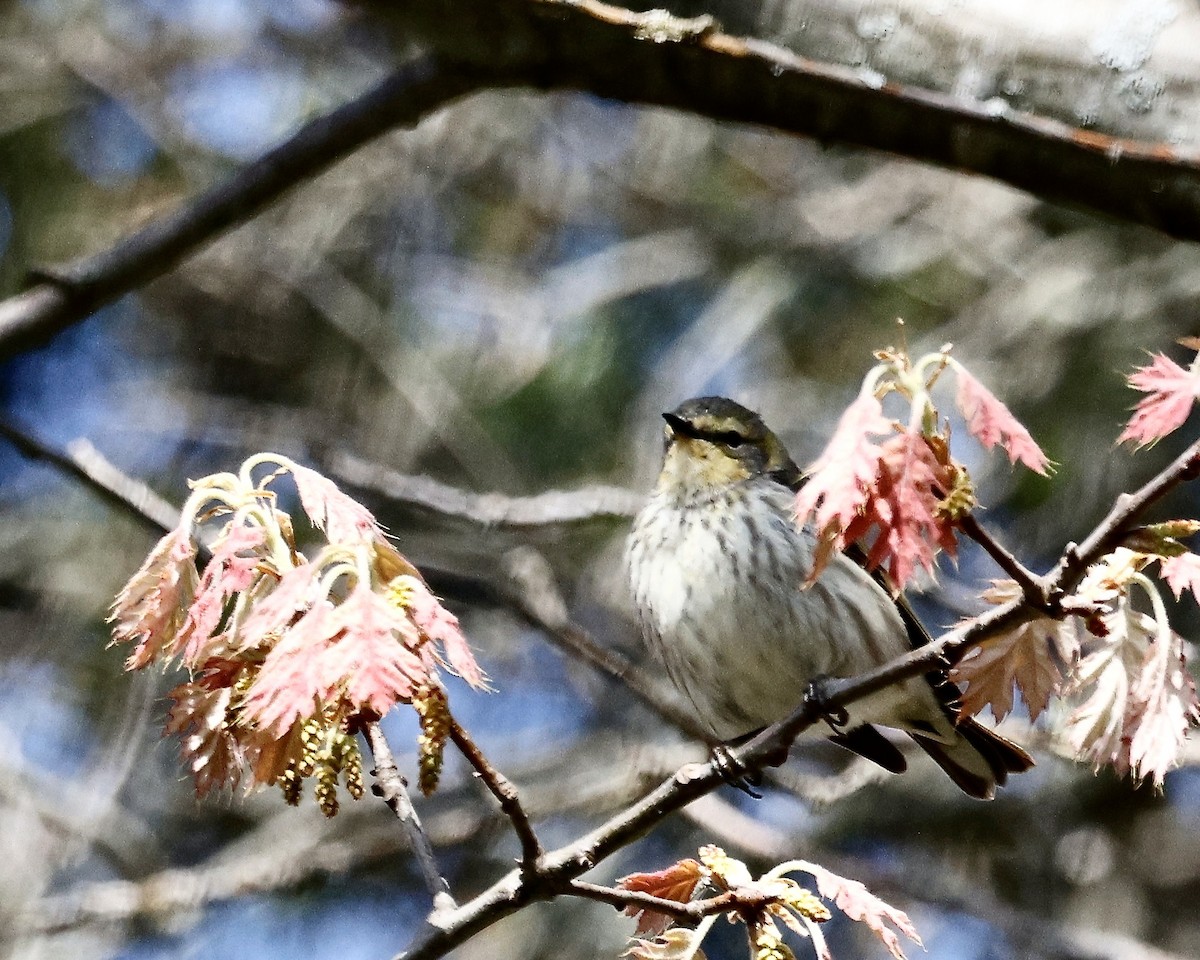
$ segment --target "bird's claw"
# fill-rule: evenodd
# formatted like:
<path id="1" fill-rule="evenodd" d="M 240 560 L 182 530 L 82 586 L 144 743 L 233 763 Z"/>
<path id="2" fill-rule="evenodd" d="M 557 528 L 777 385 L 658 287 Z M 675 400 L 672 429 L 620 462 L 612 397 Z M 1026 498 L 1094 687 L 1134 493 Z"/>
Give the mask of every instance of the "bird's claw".
<path id="1" fill-rule="evenodd" d="M 836 732 L 840 732 L 849 722 L 849 714 L 846 708 L 842 706 L 832 707 L 828 705 L 829 695 L 829 688 L 832 678 L 822 675 L 813 678 L 809 681 L 804 696 L 804 703 L 811 706 L 816 715 Z"/>
<path id="2" fill-rule="evenodd" d="M 712 747 L 712 761 L 724 782 L 742 791 L 754 799 L 761 799 L 763 795 L 753 788 L 761 783 L 760 773 L 736 758 L 729 748 L 722 744 Z"/>

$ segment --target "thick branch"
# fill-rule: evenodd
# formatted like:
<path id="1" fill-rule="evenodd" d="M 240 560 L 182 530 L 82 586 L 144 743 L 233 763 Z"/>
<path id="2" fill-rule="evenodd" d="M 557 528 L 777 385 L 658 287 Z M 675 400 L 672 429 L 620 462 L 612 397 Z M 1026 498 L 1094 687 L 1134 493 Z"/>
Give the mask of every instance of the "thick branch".
<path id="1" fill-rule="evenodd" d="M 1200 240 L 1200 158 L 1195 151 L 1086 130 L 1049 118 L 1016 112 L 998 97 L 984 102 L 888 81 L 869 72 L 810 60 L 774 43 L 726 34 L 710 19 L 681 20 L 657 11 L 638 13 L 595 0 L 510 0 L 482 5 L 476 0 L 437 0 L 437 23 L 456 22 L 456 35 L 473 28 L 481 38 L 454 62 L 428 55 L 407 65 L 372 91 L 312 123 L 225 182 L 98 255 L 45 271 L 43 281 L 0 304 L 0 359 L 46 339 L 101 306 L 163 274 L 228 229 L 246 221 L 291 188 L 388 130 L 417 120 L 469 92 L 499 86 L 579 90 L 632 103 L 667 106 L 718 119 L 752 123 L 829 142 L 878 149 L 957 170 L 986 175 L 1050 200 L 1075 204 L 1186 239 Z"/>
<path id="2" fill-rule="evenodd" d="M 429 55 L 410 62 L 373 89 L 340 108 L 303 126 L 297 133 L 225 181 L 97 255 L 43 271 L 42 282 L 0 304 L 0 360 L 43 341 L 107 303 L 163 274 L 229 229 L 247 221 L 289 190 L 393 127 L 414 124 L 424 116 L 464 94 L 487 84 L 475 71 L 460 64 L 448 67 Z"/>

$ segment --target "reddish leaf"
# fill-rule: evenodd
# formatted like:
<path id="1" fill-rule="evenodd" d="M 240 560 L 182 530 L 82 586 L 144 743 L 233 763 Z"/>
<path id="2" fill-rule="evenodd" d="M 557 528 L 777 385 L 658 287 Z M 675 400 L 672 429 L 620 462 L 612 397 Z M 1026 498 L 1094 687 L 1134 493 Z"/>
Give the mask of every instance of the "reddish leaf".
<path id="1" fill-rule="evenodd" d="M 1200 602 L 1200 556 L 1188 552 L 1179 556 L 1164 558 L 1160 563 L 1160 575 L 1167 583 L 1175 595 L 1176 599 L 1180 599 L 1184 590 L 1190 590 L 1195 598 Z"/>
<path id="2" fill-rule="evenodd" d="M 238 743 L 226 722 L 233 691 L 228 687 L 209 689 L 204 683 L 183 683 L 167 695 L 175 701 L 169 712 L 164 735 L 178 734 L 182 737 L 181 750 L 185 764 L 193 776 L 197 795 L 202 796 L 214 789 L 236 785 L 241 775 L 242 757 Z"/>
<path id="3" fill-rule="evenodd" d="M 248 589 L 256 578 L 261 558 L 258 552 L 264 541 L 264 530 L 258 526 L 237 525 L 227 527 L 215 545 L 184 623 L 171 645 L 173 653 L 180 653 L 185 663 L 194 666 L 209 657 L 207 642 L 220 624 L 226 601 L 235 594 Z"/>
<path id="4" fill-rule="evenodd" d="M 816 864 L 804 863 L 803 869 L 815 876 L 820 894 L 833 901 L 837 907 L 851 919 L 864 923 L 885 945 L 895 960 L 906 960 L 898 936 L 891 926 L 919 945 L 923 945 L 919 935 L 905 912 L 897 909 L 869 892 L 861 882 L 841 877 Z"/>
<path id="5" fill-rule="evenodd" d="M 358 585 L 332 615 L 342 628 L 337 642 L 330 645 L 320 656 L 320 671 L 327 689 L 341 688 L 348 702 L 356 709 L 369 709 L 380 715 L 386 714 L 398 701 L 409 699 L 415 687 L 431 682 L 430 671 L 413 651 L 419 646 L 420 636 L 406 616 L 364 585 Z"/>
<path id="6" fill-rule="evenodd" d="M 313 563 L 304 563 L 284 572 L 270 593 L 256 599 L 248 615 L 238 628 L 238 648 L 244 649 L 273 644 L 284 629 L 292 623 L 297 614 L 305 610 L 312 604 L 319 594 L 318 575 L 321 569 Z"/>
<path id="7" fill-rule="evenodd" d="M 132 670 L 144 667 L 155 660 L 176 635 L 183 622 L 196 588 L 195 546 L 186 527 L 180 527 L 164 536 L 116 598 L 109 619 L 114 625 L 112 634 L 114 643 L 136 642 L 136 647 L 125 663 L 126 669 Z"/>
<path id="8" fill-rule="evenodd" d="M 883 416 L 881 403 L 872 393 L 859 396 L 844 412 L 826 448 L 808 470 L 809 477 L 797 494 L 795 510 L 800 523 L 807 522 L 812 515 L 812 522 L 820 534 L 821 543 L 811 576 L 816 578 L 834 547 L 839 548 L 846 542 L 843 535 L 860 513 L 876 480 L 882 449 L 873 438 L 890 433 L 894 422 Z"/>
<path id="9" fill-rule="evenodd" d="M 475 658 L 459 626 L 458 619 L 445 608 L 420 580 L 414 577 L 405 577 L 407 592 L 406 607 L 414 622 L 427 638 L 440 646 L 441 656 L 455 672 L 473 687 L 483 689 L 486 685 L 486 679 Z"/>
<path id="10" fill-rule="evenodd" d="M 661 898 L 685 904 L 689 902 L 697 885 L 704 876 L 704 869 L 698 861 L 691 859 L 684 859 L 662 870 L 648 873 L 633 873 L 617 880 L 617 886 L 622 889 L 645 893 Z M 638 917 L 636 936 L 660 934 L 674 923 L 674 918 L 667 914 L 630 904 L 625 910 L 626 915 Z"/>
<path id="11" fill-rule="evenodd" d="M 344 493 L 330 480 L 313 470 L 294 464 L 292 470 L 303 508 L 315 526 L 326 533 L 331 543 L 358 543 L 377 539 L 384 540 L 384 534 L 371 513 L 355 500 Z"/>
<path id="12" fill-rule="evenodd" d="M 939 511 L 941 500 L 940 488 L 945 489 L 951 482 L 922 434 L 910 429 L 889 440 L 883 447 L 879 465 L 879 476 L 860 522 L 861 530 L 853 529 L 846 535 L 865 536 L 873 526 L 879 529 L 868 557 L 868 566 L 873 569 L 887 563 L 891 581 L 897 590 L 902 590 L 918 566 L 933 570 L 937 546 L 953 542 L 952 522 Z"/>
<path id="13" fill-rule="evenodd" d="M 997 397 L 963 367 L 955 362 L 957 382 L 957 403 L 967 422 L 968 430 L 989 450 L 999 444 L 1005 449 L 1012 463 L 1020 462 L 1037 473 L 1045 475 L 1049 472 L 1050 461 L 1026 429 Z"/>
<path id="14" fill-rule="evenodd" d="M 1194 368 L 1184 369 L 1162 353 L 1152 355 L 1150 364 L 1139 368 L 1128 378 L 1131 387 L 1148 395 L 1137 403 L 1134 413 L 1117 442 L 1132 441 L 1138 446 L 1146 446 L 1171 433 L 1185 422 L 1200 391 L 1200 370 Z"/>

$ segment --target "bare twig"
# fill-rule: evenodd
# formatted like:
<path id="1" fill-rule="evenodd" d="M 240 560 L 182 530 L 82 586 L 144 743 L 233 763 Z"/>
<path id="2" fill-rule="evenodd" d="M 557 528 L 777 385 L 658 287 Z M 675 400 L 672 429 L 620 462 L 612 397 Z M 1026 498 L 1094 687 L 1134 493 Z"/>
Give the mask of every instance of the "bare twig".
<path id="1" fill-rule="evenodd" d="M 10 421 L 0 419 L 0 435 L 7 439 L 25 456 L 48 463 L 100 494 L 103 499 L 125 510 L 154 532 L 163 534 L 178 525 L 179 511 L 143 483 L 126 475 L 105 458 L 87 439 L 79 438 L 70 443 L 65 454 L 53 448 Z"/>
<path id="2" fill-rule="evenodd" d="M 450 719 L 450 738 L 472 767 L 477 775 L 499 803 L 501 810 L 509 819 L 519 839 L 522 851 L 521 869 L 529 874 L 536 873 L 538 861 L 544 852 L 514 785 L 492 765 L 458 722 Z"/>
<path id="3" fill-rule="evenodd" d="M 378 722 L 366 724 L 366 735 L 374 759 L 375 793 L 383 798 L 403 824 L 427 888 L 433 898 L 434 913 L 455 909 L 457 905 L 450 893 L 449 886 L 438 868 L 430 842 L 408 794 L 405 782 L 396 765 L 389 745 Z"/>
<path id="4" fill-rule="evenodd" d="M 978 543 L 993 559 L 1001 569 L 1005 572 L 1020 586 L 1027 601 L 1036 606 L 1046 602 L 1042 584 L 1038 576 L 1027 568 L 984 527 L 980 524 L 973 514 L 967 513 L 958 520 L 957 524 L 961 530 Z"/>
<path id="5" fill-rule="evenodd" d="M 406 475 L 348 454 L 335 454 L 328 467 L 333 475 L 351 485 L 376 492 L 395 502 L 414 505 L 446 516 L 459 518 L 484 527 L 527 527 L 573 523 L 596 519 L 631 518 L 644 503 L 645 497 L 633 491 L 611 486 L 594 486 L 572 491 L 549 491 L 529 497 L 510 497 L 496 493 L 477 494 L 444 484 L 430 477 Z"/>
<path id="6" fill-rule="evenodd" d="M 759 891 L 747 889 L 726 891 L 711 897 L 684 903 L 659 897 L 639 891 L 626 890 L 573 880 L 562 891 L 564 895 L 575 896 L 610 904 L 620 910 L 630 908 L 651 910 L 671 916 L 683 922 L 693 922 L 710 915 L 738 909 L 749 910 L 760 909 L 772 900 L 771 896 Z"/>

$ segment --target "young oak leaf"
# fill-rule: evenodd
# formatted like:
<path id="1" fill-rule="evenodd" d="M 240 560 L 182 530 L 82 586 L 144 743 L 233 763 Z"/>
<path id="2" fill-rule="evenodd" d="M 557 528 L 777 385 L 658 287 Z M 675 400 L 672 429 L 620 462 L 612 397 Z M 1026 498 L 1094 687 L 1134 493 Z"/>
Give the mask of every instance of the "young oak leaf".
<path id="1" fill-rule="evenodd" d="M 319 473 L 303 466 L 292 464 L 289 468 L 293 474 L 302 506 L 312 522 L 318 529 L 326 533 L 331 543 L 351 544 L 385 539 L 383 532 L 370 511 L 340 490 L 334 483 Z"/>
<path id="2" fill-rule="evenodd" d="M 1196 723 L 1199 714 L 1194 684 L 1186 668 L 1182 641 L 1163 620 L 1159 625 L 1152 649 L 1148 651 L 1132 687 L 1130 700 L 1132 709 L 1126 716 L 1126 728 L 1133 731 L 1127 742 L 1128 766 L 1136 781 L 1151 779 L 1156 788 L 1161 788 L 1166 773 L 1178 765 L 1188 728 Z"/>
<path id="3" fill-rule="evenodd" d="M 169 711 L 164 735 L 181 735 L 181 749 L 186 765 L 193 776 L 197 796 L 204 796 L 212 790 L 236 785 L 242 773 L 242 754 L 236 737 L 231 731 L 227 722 L 233 691 L 230 686 L 212 687 L 201 681 L 182 683 L 167 694 L 174 702 Z"/>
<path id="4" fill-rule="evenodd" d="M 426 638 L 434 643 L 437 659 L 448 666 L 471 686 L 481 690 L 487 687 L 487 679 L 477 662 L 459 626 L 458 619 L 444 607 L 438 598 L 432 594 L 421 580 L 414 576 L 404 575 L 396 578 L 388 585 L 387 596 L 394 603 L 407 611 L 412 620 Z"/>
<path id="5" fill-rule="evenodd" d="M 904 588 L 918 566 L 933 571 L 936 547 L 948 548 L 952 554 L 954 543 L 949 519 L 939 510 L 942 499 L 939 490 L 953 484 L 922 433 L 908 429 L 884 443 L 878 466 L 879 472 L 875 487 L 870 493 L 866 510 L 847 531 L 847 539 L 855 540 L 868 533 L 873 525 L 878 527 L 878 533 L 869 553 L 867 563 L 869 570 L 887 564 L 891 581 L 897 590 Z"/>
<path id="6" fill-rule="evenodd" d="M 1195 360 L 1186 370 L 1162 353 L 1152 354 L 1150 363 L 1137 369 L 1127 379 L 1132 388 L 1147 394 L 1135 406 L 1134 413 L 1118 439 L 1118 443 L 1132 441 L 1137 447 L 1147 446 L 1168 435 L 1185 422 L 1195 401 L 1200 394 L 1200 369 Z"/>
<path id="7" fill-rule="evenodd" d="M 1078 640 L 1074 625 L 1045 617 L 1034 617 L 987 639 L 977 646 L 951 670 L 951 680 L 967 686 L 961 698 L 961 710 L 965 715 L 974 716 L 989 706 L 997 720 L 1002 720 L 1013 709 L 1015 692 L 1019 691 L 1033 721 L 1046 709 L 1052 696 L 1060 693 L 1066 681 L 1064 667 L 1073 664 L 1078 654 Z M 1020 597 L 1022 591 L 1014 581 L 994 581 L 984 598 L 995 605 Z"/>
<path id="8" fill-rule="evenodd" d="M 894 423 L 883 415 L 881 403 L 872 393 L 859 396 L 844 412 L 826 448 L 806 472 L 808 478 L 797 494 L 794 511 L 802 524 L 812 516 L 813 525 L 822 533 L 811 578 L 815 579 L 831 555 L 846 542 L 844 532 L 859 515 L 876 480 L 882 449 L 873 438 L 891 433 Z"/>
<path id="9" fill-rule="evenodd" d="M 922 940 L 906 913 L 892 906 L 873 894 L 860 882 L 842 877 L 816 864 L 808 862 L 797 862 L 797 868 L 809 873 L 816 879 L 819 893 L 833 902 L 850 919 L 864 923 L 885 946 L 895 960 L 906 960 L 897 932 L 901 933 L 922 947 Z"/>
<path id="10" fill-rule="evenodd" d="M 659 871 L 634 873 L 618 879 L 617 888 L 644 893 L 685 904 L 690 901 L 697 885 L 705 877 L 705 868 L 695 859 L 685 859 Z M 650 908 L 631 904 L 624 909 L 627 915 L 637 917 L 636 936 L 655 936 L 668 929 L 675 921 L 673 917 Z"/>
<path id="11" fill-rule="evenodd" d="M 420 647 L 420 635 L 409 618 L 364 584 L 358 584 L 332 614 L 341 629 L 336 642 L 329 645 L 320 656 L 319 670 L 329 690 L 339 686 L 348 702 L 355 710 L 368 709 L 382 716 L 398 703 L 411 697 L 415 688 L 432 682 L 431 670 L 414 651 Z"/>
<path id="12" fill-rule="evenodd" d="M 222 619 L 226 602 L 232 596 L 248 589 L 259 575 L 259 566 L 262 560 L 259 551 L 266 534 L 260 526 L 229 525 L 213 548 L 211 558 L 206 566 L 183 624 L 171 645 L 171 652 L 180 654 L 185 664 L 195 667 L 207 658 L 206 642 L 213 636 Z"/>
<path id="13" fill-rule="evenodd" d="M 1051 463 L 1028 431 L 993 393 L 960 364 L 954 363 L 958 390 L 955 401 L 966 420 L 968 429 L 986 448 L 991 449 L 998 445 L 1002 446 L 1012 463 L 1020 462 L 1033 471 L 1043 475 L 1049 474 Z"/>
<path id="14" fill-rule="evenodd" d="M 127 670 L 140 669 L 153 662 L 175 637 L 183 623 L 197 586 L 198 576 L 195 566 L 196 547 L 187 528 L 181 526 L 162 537 L 139 569 L 122 589 L 114 602 L 109 619 L 113 624 L 112 643 L 136 643 L 125 664 Z"/>
<path id="15" fill-rule="evenodd" d="M 1177 599 L 1181 598 L 1184 590 L 1190 590 L 1195 598 L 1200 602 L 1200 556 L 1187 552 L 1177 556 L 1161 559 L 1159 570 L 1161 578 L 1167 583 Z"/>

